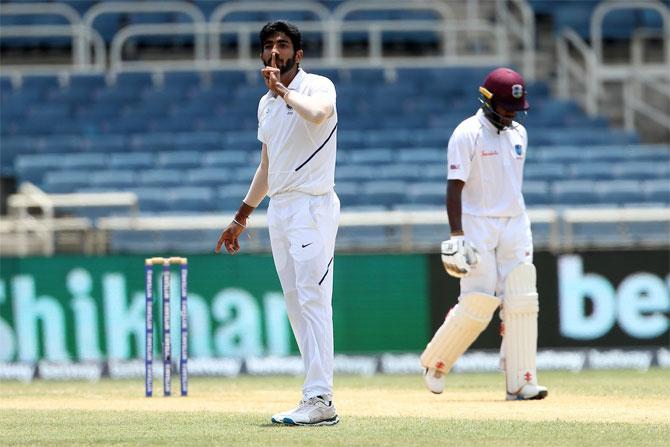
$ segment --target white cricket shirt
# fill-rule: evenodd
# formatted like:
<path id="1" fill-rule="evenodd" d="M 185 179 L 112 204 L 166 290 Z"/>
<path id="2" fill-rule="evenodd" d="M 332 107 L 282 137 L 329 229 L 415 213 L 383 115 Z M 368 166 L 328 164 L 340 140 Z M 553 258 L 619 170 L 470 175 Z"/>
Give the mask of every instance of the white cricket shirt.
<path id="1" fill-rule="evenodd" d="M 521 214 L 526 210 L 522 192 L 523 170 L 528 143 L 526 129 L 515 121 L 514 128 L 500 131 L 488 120 L 481 109 L 475 115 L 461 122 L 454 131 L 448 143 L 448 179 L 465 181 L 462 193 L 462 212 L 469 215 L 495 217 L 513 217 Z"/>
<path id="2" fill-rule="evenodd" d="M 279 193 L 297 191 L 313 195 L 325 194 L 333 189 L 336 157 L 337 134 L 336 129 L 337 125 L 336 94 L 334 84 L 326 77 L 306 73 L 301 68 L 288 86 L 288 89 L 309 96 L 320 95 L 332 101 L 334 109 L 333 115 L 318 125 L 304 119 L 280 97 L 272 97 L 270 91 L 260 99 L 258 109 L 258 139 L 267 145 L 268 161 L 268 191 L 267 195 L 271 197 Z"/>

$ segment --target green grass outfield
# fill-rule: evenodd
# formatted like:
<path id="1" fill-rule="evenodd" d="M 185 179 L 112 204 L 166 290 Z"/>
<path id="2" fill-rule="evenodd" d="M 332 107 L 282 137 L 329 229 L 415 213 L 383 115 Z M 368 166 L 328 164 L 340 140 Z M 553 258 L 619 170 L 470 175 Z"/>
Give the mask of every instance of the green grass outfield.
<path id="1" fill-rule="evenodd" d="M 504 402 L 503 376 L 499 374 L 451 374 L 444 394 L 437 396 L 426 391 L 419 376 L 336 377 L 335 402 L 342 421 L 334 427 L 287 427 L 270 424 L 270 414 L 293 407 L 300 398 L 301 379 L 293 377 L 244 377 L 233 379 L 191 378 L 188 398 L 143 397 L 143 381 L 61 382 L 39 381 L 28 384 L 3 381 L 0 385 L 0 445 L 81 445 L 104 444 L 127 445 L 328 446 L 510 445 L 627 446 L 667 445 L 670 437 L 670 370 L 653 369 L 646 373 L 631 371 L 590 371 L 577 374 L 564 372 L 543 372 L 540 381 L 549 388 L 549 397 L 542 401 Z M 155 384 L 156 392 L 161 391 L 159 379 Z"/>

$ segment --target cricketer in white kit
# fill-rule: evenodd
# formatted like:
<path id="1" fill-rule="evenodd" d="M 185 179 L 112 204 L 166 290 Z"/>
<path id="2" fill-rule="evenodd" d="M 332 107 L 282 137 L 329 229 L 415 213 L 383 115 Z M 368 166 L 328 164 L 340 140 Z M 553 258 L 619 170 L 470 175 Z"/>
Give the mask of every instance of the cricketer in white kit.
<path id="1" fill-rule="evenodd" d="M 448 172 L 447 209 L 452 238 L 441 243 L 442 261 L 448 274 L 460 278 L 460 295 L 457 304 L 452 308 L 421 356 L 425 382 L 430 391 L 439 394 L 445 387 L 445 377 L 459 357 L 463 354 L 490 322 L 495 311 L 500 307 L 502 343 L 501 348 L 501 366 L 506 376 L 506 399 L 511 400 L 543 399 L 548 393 L 545 387 L 538 385 L 536 367 L 538 299 L 530 223 L 522 194 L 523 171 L 528 143 L 526 128 L 514 120 L 517 111 L 525 113 L 529 108 L 523 77 L 509 68 L 499 68 L 489 73 L 480 89 L 482 108 L 473 116 L 465 120 L 454 130 L 448 145 Z"/>
<path id="2" fill-rule="evenodd" d="M 261 160 L 248 192 L 233 220 L 223 232 L 217 244 L 216 253 L 223 245 L 231 255 L 239 250 L 239 236 L 245 229 L 248 217 L 267 194 L 271 198 L 267 214 L 273 258 L 283 291 L 288 315 L 304 364 L 306 376 L 301 400 L 296 408 L 272 416 L 272 423 L 292 425 L 333 425 L 340 421 L 332 400 L 334 350 L 332 312 L 332 295 L 335 240 L 339 222 L 340 202 L 334 191 L 337 133 L 336 93 L 333 83 L 325 77 L 307 73 L 298 66 L 303 56 L 300 32 L 294 25 L 281 21 L 267 23 L 259 33 L 262 49 L 261 58 L 265 66 L 261 71 L 269 91 L 258 102 L 258 138 L 262 143 Z"/>

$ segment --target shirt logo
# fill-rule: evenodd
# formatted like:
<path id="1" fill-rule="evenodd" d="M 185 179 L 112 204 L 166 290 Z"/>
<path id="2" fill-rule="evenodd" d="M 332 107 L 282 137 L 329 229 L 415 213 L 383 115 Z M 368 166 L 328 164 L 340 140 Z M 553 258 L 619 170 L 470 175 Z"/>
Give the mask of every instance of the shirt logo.
<path id="1" fill-rule="evenodd" d="M 458 164 L 451 164 L 449 167 L 450 170 L 456 170 L 460 169 L 460 165 Z"/>
<path id="2" fill-rule="evenodd" d="M 490 151 L 483 150 L 482 152 L 482 156 L 486 157 L 487 156 L 491 156 L 498 155 L 498 152 L 494 150 Z"/>
<path id="3" fill-rule="evenodd" d="M 517 144 L 517 145 L 514 146 L 515 153 L 519 156 L 521 156 L 523 153 L 523 148 L 522 146 Z"/>

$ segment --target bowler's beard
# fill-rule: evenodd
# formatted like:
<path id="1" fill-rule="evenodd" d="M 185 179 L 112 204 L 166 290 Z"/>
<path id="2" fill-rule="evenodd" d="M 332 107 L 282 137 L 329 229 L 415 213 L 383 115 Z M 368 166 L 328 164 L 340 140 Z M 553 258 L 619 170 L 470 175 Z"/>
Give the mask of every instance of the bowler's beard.
<path id="1" fill-rule="evenodd" d="M 283 65 L 276 67 L 280 69 L 280 75 L 283 75 L 287 73 L 294 67 L 295 63 L 295 59 L 294 57 L 286 60 L 286 61 Z M 265 63 L 266 66 L 270 66 L 271 59 L 267 61 Z"/>

